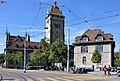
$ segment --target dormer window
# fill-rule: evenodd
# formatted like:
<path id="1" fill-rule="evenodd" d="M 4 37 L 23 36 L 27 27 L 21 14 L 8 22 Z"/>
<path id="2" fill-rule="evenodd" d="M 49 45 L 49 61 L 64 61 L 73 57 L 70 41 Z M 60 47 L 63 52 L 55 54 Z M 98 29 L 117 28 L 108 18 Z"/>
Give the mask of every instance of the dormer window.
<path id="1" fill-rule="evenodd" d="M 81 42 L 88 42 L 88 37 L 83 37 L 81 40 Z"/>
<path id="2" fill-rule="evenodd" d="M 103 37 L 101 36 L 97 36 L 96 41 L 102 41 L 103 39 Z"/>

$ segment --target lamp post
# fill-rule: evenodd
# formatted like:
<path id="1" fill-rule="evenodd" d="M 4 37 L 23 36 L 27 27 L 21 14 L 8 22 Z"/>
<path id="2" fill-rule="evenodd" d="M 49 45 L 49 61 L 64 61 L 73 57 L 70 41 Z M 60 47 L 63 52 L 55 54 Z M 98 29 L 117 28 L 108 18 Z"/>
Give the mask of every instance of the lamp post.
<path id="1" fill-rule="evenodd" d="M 27 33 L 25 31 L 25 35 L 24 44 L 24 73 L 26 73 L 26 41 Z"/>
<path id="2" fill-rule="evenodd" d="M 67 72 L 71 71 L 70 70 L 69 68 L 70 56 L 69 51 L 70 39 L 70 28 L 68 28 L 68 47 L 67 51 L 68 49 L 67 54 Z"/>

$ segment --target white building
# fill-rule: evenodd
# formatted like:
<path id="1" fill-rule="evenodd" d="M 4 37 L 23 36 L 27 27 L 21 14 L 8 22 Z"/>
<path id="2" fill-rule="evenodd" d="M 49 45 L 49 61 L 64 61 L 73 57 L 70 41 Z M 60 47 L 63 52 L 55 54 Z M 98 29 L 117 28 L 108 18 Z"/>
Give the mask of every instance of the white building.
<path id="1" fill-rule="evenodd" d="M 92 65 L 96 66 L 96 64 L 92 63 L 91 59 L 92 57 L 93 51 L 94 53 L 95 48 L 97 48 L 102 55 L 102 62 L 103 66 L 106 65 L 108 65 L 113 66 L 114 64 L 114 55 L 115 41 L 113 39 L 113 35 L 109 33 L 105 33 L 99 29 L 94 29 L 96 30 L 89 30 L 85 31 L 83 35 L 82 36 L 78 36 L 75 38 L 74 49 L 74 63 L 76 66 L 77 67 L 92 67 Z"/>

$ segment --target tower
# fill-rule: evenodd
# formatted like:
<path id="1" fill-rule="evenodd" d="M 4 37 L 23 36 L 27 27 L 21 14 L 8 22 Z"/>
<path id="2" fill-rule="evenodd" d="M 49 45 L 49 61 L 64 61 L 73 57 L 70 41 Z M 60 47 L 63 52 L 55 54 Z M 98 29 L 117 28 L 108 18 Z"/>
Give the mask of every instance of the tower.
<path id="1" fill-rule="evenodd" d="M 58 7 L 57 4 L 56 0 L 54 0 L 54 4 L 48 12 L 47 10 L 46 23 L 46 29 L 45 27 L 46 31 L 46 41 L 47 43 L 51 43 L 55 41 L 55 40 L 59 38 L 63 40 L 64 40 L 64 19 L 65 17 L 64 16 Z"/>

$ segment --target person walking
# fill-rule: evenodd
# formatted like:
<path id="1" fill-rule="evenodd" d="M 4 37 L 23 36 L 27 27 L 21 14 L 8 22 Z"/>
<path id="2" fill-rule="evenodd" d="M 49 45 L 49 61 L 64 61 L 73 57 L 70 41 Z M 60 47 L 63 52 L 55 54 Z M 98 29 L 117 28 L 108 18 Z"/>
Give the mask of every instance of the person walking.
<path id="1" fill-rule="evenodd" d="M 105 75 L 106 75 L 106 71 L 109 69 L 106 67 L 106 64 L 103 69 Z"/>
<path id="2" fill-rule="evenodd" d="M 109 77 L 111 75 L 110 70 L 111 72 L 111 68 L 109 64 L 108 66 L 108 75 Z"/>

